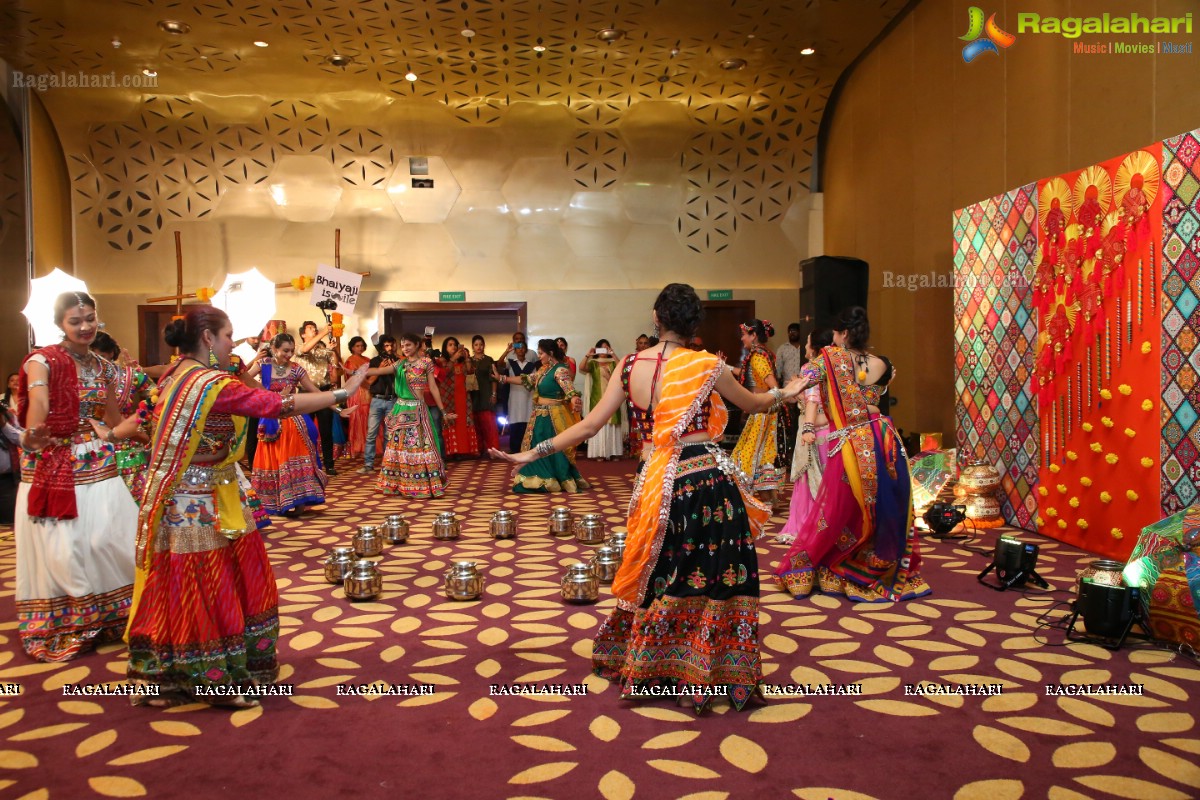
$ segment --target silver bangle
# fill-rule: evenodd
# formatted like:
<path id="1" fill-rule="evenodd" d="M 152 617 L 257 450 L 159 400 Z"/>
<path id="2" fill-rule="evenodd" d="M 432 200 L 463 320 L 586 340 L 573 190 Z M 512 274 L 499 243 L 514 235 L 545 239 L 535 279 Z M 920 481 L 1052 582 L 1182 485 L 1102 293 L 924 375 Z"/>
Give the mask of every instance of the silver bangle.
<path id="1" fill-rule="evenodd" d="M 348 398 L 349 394 L 347 390 L 339 388 L 332 391 L 335 404 L 344 402 Z"/>
<path id="2" fill-rule="evenodd" d="M 554 454 L 556 451 L 552 439 L 547 439 L 538 443 L 535 449 L 539 459 Z"/>
<path id="3" fill-rule="evenodd" d="M 776 387 L 774 388 L 770 388 L 768 393 L 773 397 L 774 401 L 769 410 L 773 411 L 781 407 L 784 401 L 783 398 L 783 391 Z"/>

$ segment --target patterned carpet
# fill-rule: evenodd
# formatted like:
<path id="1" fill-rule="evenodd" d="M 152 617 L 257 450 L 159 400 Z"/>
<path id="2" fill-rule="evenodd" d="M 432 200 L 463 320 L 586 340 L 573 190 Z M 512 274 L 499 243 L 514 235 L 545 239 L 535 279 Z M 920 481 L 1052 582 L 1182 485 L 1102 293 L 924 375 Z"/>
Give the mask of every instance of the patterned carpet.
<path id="1" fill-rule="evenodd" d="M 928 542 L 926 575 L 936 594 L 901 606 L 854 606 L 826 596 L 795 602 L 772 589 L 764 590 L 760 633 L 769 683 L 861 684 L 862 695 L 783 698 L 741 714 L 722 708 L 701 719 L 666 702 L 624 703 L 606 682 L 589 676 L 590 637 L 613 602 L 604 589 L 596 606 L 567 606 L 558 594 L 565 565 L 588 556 L 592 548 L 547 536 L 547 513 L 565 497 L 510 496 L 505 465 L 476 461 L 450 464 L 451 496 L 437 501 L 402 502 L 374 497 L 371 485 L 345 466 L 331 488 L 334 501 L 312 519 L 280 521 L 268 536 L 281 593 L 283 681 L 294 686 L 293 698 L 266 698 L 261 708 L 234 712 L 195 705 L 164 711 L 130 707 L 126 699 L 63 696 L 64 684 L 121 681 L 125 649 L 113 645 L 62 666 L 32 663 L 20 651 L 13 608 L 14 548 L 6 530 L 0 545 L 0 683 L 20 683 L 22 695 L 0 697 L 0 798 L 288 796 L 290 800 L 333 796 L 451 798 L 784 798 L 859 800 L 866 798 L 1129 798 L 1165 800 L 1200 796 L 1200 731 L 1197 727 L 1200 667 L 1172 652 L 1141 646 L 1113 653 L 1095 645 L 1063 644 L 1061 630 L 1035 631 L 1052 598 L 989 591 L 974 580 L 988 559 L 946 542 Z M 323 578 L 322 563 L 329 547 L 348 542 L 355 526 L 400 511 L 414 521 L 408 544 L 388 548 L 381 561 L 385 590 L 376 602 L 353 604 Z M 612 529 L 620 529 L 631 483 L 631 462 L 579 462 L 596 490 L 567 500 L 575 512 L 600 511 Z M 488 578 L 483 601 L 454 603 L 441 594 L 443 573 L 454 560 L 476 560 Z M 1089 557 L 1060 543 L 1043 540 L 1039 570 L 1057 590 L 1068 588 Z M 489 696 L 490 683 L 587 683 L 587 697 Z M 902 685 L 916 682 L 1002 684 L 999 696 L 906 696 Z M 1045 684 L 1119 684 L 1142 683 L 1144 696 L 1048 697 Z M 434 694 L 421 696 L 338 696 L 337 685 L 374 682 L 435 685 Z M 496 542 L 488 536 L 488 519 L 500 507 L 518 511 L 518 539 Z M 446 544 L 431 537 L 434 514 L 455 510 L 463 524 L 463 538 Z M 763 567 L 783 553 L 780 545 L 762 542 Z"/>

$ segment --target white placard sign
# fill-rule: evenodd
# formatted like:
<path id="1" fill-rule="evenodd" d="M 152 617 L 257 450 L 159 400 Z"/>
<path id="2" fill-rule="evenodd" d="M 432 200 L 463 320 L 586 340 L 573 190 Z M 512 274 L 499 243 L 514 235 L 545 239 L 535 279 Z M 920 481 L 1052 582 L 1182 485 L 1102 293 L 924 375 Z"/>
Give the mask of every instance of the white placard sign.
<path id="1" fill-rule="evenodd" d="M 359 293 L 362 278 L 360 274 L 339 269 L 325 265 L 319 265 L 314 280 L 310 304 L 315 305 L 322 300 L 332 300 L 337 303 L 337 312 L 347 316 L 353 314 Z"/>

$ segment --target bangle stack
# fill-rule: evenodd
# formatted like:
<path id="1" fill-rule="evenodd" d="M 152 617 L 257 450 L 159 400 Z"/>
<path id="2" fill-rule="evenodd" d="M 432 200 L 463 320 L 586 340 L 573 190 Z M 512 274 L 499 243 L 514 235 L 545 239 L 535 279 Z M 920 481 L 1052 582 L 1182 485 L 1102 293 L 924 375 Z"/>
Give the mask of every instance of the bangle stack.
<path id="1" fill-rule="evenodd" d="M 774 401 L 768 411 L 773 412 L 779 409 L 783 404 L 783 393 L 781 389 L 777 388 L 771 388 L 768 393 L 773 397 Z"/>
<path id="2" fill-rule="evenodd" d="M 815 427 L 813 423 L 806 422 L 802 426 L 802 433 L 815 433 Z"/>
<path id="3" fill-rule="evenodd" d="M 282 399 L 281 413 L 280 417 L 285 417 L 293 415 L 295 412 L 295 395 L 288 395 Z"/>
<path id="4" fill-rule="evenodd" d="M 547 439 L 538 443 L 534 449 L 538 457 L 541 458 L 554 454 L 556 450 L 552 439 Z"/>
<path id="5" fill-rule="evenodd" d="M 349 394 L 347 390 L 341 388 L 333 390 L 334 403 L 339 404 L 343 402 L 348 398 Z"/>

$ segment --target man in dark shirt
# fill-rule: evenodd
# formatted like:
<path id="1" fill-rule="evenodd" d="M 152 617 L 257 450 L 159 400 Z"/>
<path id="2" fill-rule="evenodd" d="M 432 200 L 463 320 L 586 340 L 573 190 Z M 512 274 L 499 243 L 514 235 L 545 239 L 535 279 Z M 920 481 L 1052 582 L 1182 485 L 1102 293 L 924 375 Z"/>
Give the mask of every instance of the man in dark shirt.
<path id="1" fill-rule="evenodd" d="M 368 474 L 374 471 L 377 448 L 377 438 L 382 428 L 382 420 L 394 405 L 396 400 L 394 374 L 368 378 L 370 398 L 367 433 L 364 448 L 364 466 L 357 471 L 361 474 Z M 392 366 L 397 360 L 395 353 L 395 338 L 385 334 L 380 336 L 377 343 L 378 355 L 370 360 L 369 367 L 374 368 Z"/>

